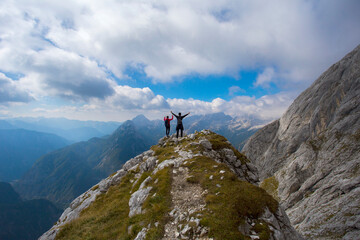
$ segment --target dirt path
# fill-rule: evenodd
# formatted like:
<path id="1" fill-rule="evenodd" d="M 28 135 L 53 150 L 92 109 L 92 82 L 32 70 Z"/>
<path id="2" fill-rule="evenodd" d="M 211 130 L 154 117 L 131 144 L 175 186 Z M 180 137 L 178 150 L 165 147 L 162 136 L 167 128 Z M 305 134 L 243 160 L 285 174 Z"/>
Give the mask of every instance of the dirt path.
<path id="1" fill-rule="evenodd" d="M 170 213 L 171 221 L 165 225 L 165 232 L 163 240 L 176 239 L 207 239 L 207 229 L 199 227 L 200 221 L 194 213 L 201 211 L 205 208 L 204 196 L 206 193 L 199 184 L 188 183 L 186 180 L 189 176 L 188 169 L 182 166 L 173 169 L 173 178 L 171 194 L 172 198 L 172 210 Z"/>

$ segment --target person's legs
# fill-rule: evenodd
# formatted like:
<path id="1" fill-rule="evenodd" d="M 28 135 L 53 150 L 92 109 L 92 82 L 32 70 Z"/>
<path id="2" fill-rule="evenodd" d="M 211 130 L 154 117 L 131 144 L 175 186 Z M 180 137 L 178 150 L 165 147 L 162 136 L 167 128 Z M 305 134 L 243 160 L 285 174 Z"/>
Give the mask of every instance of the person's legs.
<path id="1" fill-rule="evenodd" d="M 177 134 L 176 136 L 178 139 L 179 131 L 179 126 L 177 126 L 176 129 Z"/>

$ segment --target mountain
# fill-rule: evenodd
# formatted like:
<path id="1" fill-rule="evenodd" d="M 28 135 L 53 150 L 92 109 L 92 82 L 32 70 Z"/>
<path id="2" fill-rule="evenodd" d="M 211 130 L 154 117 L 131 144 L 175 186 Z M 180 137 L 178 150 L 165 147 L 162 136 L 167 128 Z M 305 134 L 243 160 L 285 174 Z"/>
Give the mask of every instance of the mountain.
<path id="1" fill-rule="evenodd" d="M 285 208 L 294 227 L 310 239 L 358 239 L 360 235 L 360 96 L 360 45 L 342 59 L 327 70 L 306 90 L 297 98 L 280 119 L 273 122 L 255 133 L 248 141 L 243 149 L 248 158 L 255 163 L 260 171 L 260 179 L 279 200 Z"/>
<path id="2" fill-rule="evenodd" d="M 53 134 L 44 133 L 20 129 L 0 129 L 0 181 L 11 181 L 20 178 L 26 171 L 30 169 L 34 162 L 42 155 L 54 150 L 65 146 L 69 143 L 67 140 Z"/>
<path id="3" fill-rule="evenodd" d="M 21 180 L 14 184 L 15 189 L 20 193 L 22 197 L 27 199 L 40 198 L 44 198 L 54 202 L 58 206 L 62 208 L 66 207 L 74 198 L 100 180 L 118 169 L 129 159 L 144 151 L 157 142 L 165 133 L 165 128 L 162 120 L 156 120 L 150 121 L 144 115 L 140 115 L 133 119 L 125 122 L 110 136 L 103 138 L 94 138 L 88 141 L 74 144 L 58 151 L 53 152 L 41 157 L 27 173 L 25 174 Z M 240 123 L 231 117 L 224 114 L 209 114 L 211 115 L 189 117 L 184 119 L 184 123 L 185 127 L 190 126 L 190 131 L 194 131 L 202 126 L 212 125 L 221 130 L 229 128 L 229 121 Z M 227 131 L 228 135 L 234 136 L 244 134 L 245 138 L 249 133 L 247 124 L 244 129 L 245 135 L 242 130 Z M 172 131 L 175 128 L 173 123 Z M 224 117 L 227 121 L 223 121 Z"/>
<path id="4" fill-rule="evenodd" d="M 14 118 L 3 120 L 8 124 L 10 124 L 11 128 L 24 129 L 55 134 L 69 140 L 72 143 L 81 141 L 85 141 L 90 139 L 94 137 L 102 137 L 110 134 L 120 126 L 121 122 L 109 122 L 89 121 L 71 120 L 64 118 Z M 0 123 L 0 129 L 5 127 L 7 125 Z"/>
<path id="5" fill-rule="evenodd" d="M 257 126 L 262 125 L 269 122 L 262 120 L 258 119 L 246 118 L 242 118 L 232 117 L 223 113 L 216 113 L 199 116 L 195 116 L 189 117 L 189 127 L 186 131 L 186 133 L 191 133 L 195 131 L 200 131 L 203 129 L 208 129 L 226 137 L 237 149 L 241 149 L 245 143 L 248 138 L 258 130 Z"/>
<path id="6" fill-rule="evenodd" d="M 147 151 L 127 161 L 121 169 L 92 187 L 73 201 L 63 213 L 55 225 L 47 232 L 43 234 L 40 240 L 65 239 L 153 239 L 290 239 L 303 239 L 292 227 L 286 214 L 275 199 L 255 184 L 258 182 L 257 169 L 245 156 L 240 153 L 223 137 L 207 130 L 204 130 L 178 140 L 174 137 L 160 139 L 159 143 Z"/>
<path id="7" fill-rule="evenodd" d="M 0 182 L 0 205 L 3 205 L 17 203 L 21 202 L 21 198 L 20 197 L 14 190 L 9 183 L 4 182 Z"/>
<path id="8" fill-rule="evenodd" d="M 51 226 L 61 214 L 60 210 L 55 207 L 52 203 L 46 200 L 40 200 L 22 201 L 18 194 L 13 189 L 9 183 L 0 182 L 0 240 L 32 240 L 36 239 Z"/>
<path id="9" fill-rule="evenodd" d="M 121 167 L 129 158 L 133 157 L 147 149 L 151 146 L 150 140 L 143 135 L 142 131 L 139 131 L 132 121 L 128 121 L 123 124 L 110 136 L 103 138 L 93 138 L 88 141 L 76 143 L 59 150 L 47 154 L 38 159 L 33 166 L 18 182 L 14 183 L 14 188 L 20 193 L 22 197 L 27 199 L 40 198 L 44 198 L 53 202 L 60 207 L 65 207 L 77 196 L 101 179 L 107 176 Z"/>
<path id="10" fill-rule="evenodd" d="M 14 129 L 15 127 L 11 125 L 11 124 L 4 120 L 0 120 L 0 129 Z"/>

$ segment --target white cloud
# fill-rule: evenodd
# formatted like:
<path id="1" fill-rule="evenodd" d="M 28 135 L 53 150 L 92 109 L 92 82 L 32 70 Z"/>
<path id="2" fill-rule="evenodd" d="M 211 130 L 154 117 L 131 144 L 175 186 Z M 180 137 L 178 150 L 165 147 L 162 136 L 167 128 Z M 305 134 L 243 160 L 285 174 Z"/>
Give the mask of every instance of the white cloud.
<path id="1" fill-rule="evenodd" d="M 233 96 L 237 93 L 245 93 L 245 90 L 242 89 L 238 86 L 232 86 L 228 89 L 229 93 L 229 96 Z"/>
<path id="2" fill-rule="evenodd" d="M 194 114 L 204 114 L 222 112 L 234 116 L 251 116 L 266 120 L 272 120 L 280 117 L 292 102 L 297 93 L 293 92 L 283 92 L 273 95 L 268 95 L 258 98 L 246 96 L 241 96 L 235 97 L 229 101 L 217 98 L 210 102 L 202 101 L 191 99 L 169 99 L 167 100 L 171 108 L 176 112 L 191 112 Z"/>
<path id="3" fill-rule="evenodd" d="M 3 104 L 7 104 L 11 102 L 28 102 L 34 99 L 31 96 L 26 92 L 21 89 L 19 82 L 13 80 L 7 77 L 2 73 L 0 71 L 0 105 Z"/>
<path id="4" fill-rule="evenodd" d="M 16 39 L 15 44 L 9 46 L 11 52 L 16 52 L 16 48 L 20 47 L 22 52 L 49 44 L 44 38 L 49 39 L 58 47 L 89 59 L 95 59 L 119 77 L 124 76 L 124 70 L 129 63 L 144 63 L 146 74 L 156 81 L 172 81 L 174 76 L 180 76 L 195 72 L 202 74 L 237 72 L 241 69 L 258 67 L 275 66 L 281 76 L 290 81 L 312 81 L 328 66 L 358 44 L 360 33 L 358 26 L 360 5 L 358 1 L 322 1 L 312 2 L 300 0 L 290 1 L 275 0 L 271 2 L 223 0 L 217 1 L 164 1 L 90 1 L 86 0 L 66 1 L 20 1 L 14 2 L 4 0 L 5 8 L 2 12 L 2 32 L 12 36 L 2 36 L 2 42 Z M 15 66 L 15 63 L 10 61 L 9 65 Z"/>
<path id="5" fill-rule="evenodd" d="M 169 114 L 170 110 L 176 113 L 180 112 L 183 113 L 191 112 L 192 115 L 197 115 L 221 112 L 234 116 L 243 117 L 252 117 L 269 121 L 280 117 L 292 102 L 297 93 L 284 92 L 273 95 L 268 95 L 258 98 L 246 96 L 238 96 L 228 101 L 220 98 L 213 99 L 212 101 L 204 101 L 193 99 L 165 99 L 160 95 L 156 95 L 148 88 L 133 88 L 126 86 L 115 88 L 116 93 L 103 99 L 92 99 L 86 104 L 75 106 L 71 105 L 57 106 L 46 105 L 39 107 L 33 108 L 31 112 L 27 112 L 20 116 L 45 117 L 66 117 L 71 119 L 90 120 L 105 120 L 124 121 L 132 118 L 139 114 L 143 114 L 152 119 L 158 119 Z"/>
<path id="6" fill-rule="evenodd" d="M 142 109 L 147 110 L 168 108 L 168 105 L 163 96 L 155 95 L 151 89 L 146 87 L 147 88 L 134 88 L 127 86 L 116 86 L 115 89 L 115 94 L 107 98 L 104 102 L 106 105 L 114 107 L 116 109 L 122 109 L 127 110 L 134 109 Z M 93 102 L 99 102 L 97 99 Z"/>
<path id="7" fill-rule="evenodd" d="M 298 85 L 306 86 L 329 66 L 359 44 L 360 34 L 359 21 L 360 2 L 356 0 L 337 1 L 333 0 L 308 1 L 304 0 L 285 1 L 221 0 L 217 1 L 165 0 L 120 0 L 99 1 L 93 0 L 68 0 L 56 1 L 34 0 L 2 0 L 0 4 L 0 71 L 24 74 L 18 81 L 4 77 L 0 80 L 4 87 L 0 89 L 3 101 L 13 101 L 26 102 L 33 98 L 38 99 L 55 96 L 84 100 L 82 107 L 70 108 L 67 112 L 78 111 L 84 114 L 96 108 L 100 112 L 115 110 L 133 112 L 144 110 L 156 113 L 170 107 L 179 111 L 197 111 L 201 113 L 223 111 L 233 114 L 254 114 L 264 118 L 278 115 L 291 101 L 287 94 L 267 96 L 257 99 L 249 97 L 236 97 L 229 101 L 218 98 L 208 102 L 192 99 L 167 99 L 154 93 L 148 88 L 133 88 L 121 85 L 108 78 L 109 73 L 125 79 L 125 69 L 130 65 L 143 65 L 145 74 L 159 84 L 173 81 L 178 77 L 193 73 L 202 75 L 215 74 L 236 74 L 242 70 L 265 69 L 258 77 L 255 86 L 264 87 L 274 82 L 291 90 Z M 235 94 L 237 87 L 229 89 L 229 94 Z"/>
<path id="8" fill-rule="evenodd" d="M 269 87 L 269 85 L 273 80 L 273 79 L 275 76 L 275 72 L 273 68 L 267 67 L 262 73 L 257 76 L 256 81 L 254 84 L 255 87 L 261 86 L 264 87 Z"/>

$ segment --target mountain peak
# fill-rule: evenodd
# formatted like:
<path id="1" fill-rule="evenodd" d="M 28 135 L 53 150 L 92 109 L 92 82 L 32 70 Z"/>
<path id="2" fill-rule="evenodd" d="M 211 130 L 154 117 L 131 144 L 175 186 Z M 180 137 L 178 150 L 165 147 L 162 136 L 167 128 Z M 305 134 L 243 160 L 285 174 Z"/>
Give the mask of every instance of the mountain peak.
<path id="1" fill-rule="evenodd" d="M 134 119 L 133 117 L 132 121 L 137 124 L 142 124 L 152 122 L 142 114 L 141 114 L 139 115 L 137 115 Z"/>
<path id="2" fill-rule="evenodd" d="M 160 139 L 158 144 L 154 146 L 149 150 L 131 159 L 123 165 L 121 169 L 97 184 L 74 200 L 64 212 L 55 226 L 39 239 L 82 239 L 86 236 L 95 239 L 194 239 L 198 238 L 233 239 L 252 238 L 265 236 L 272 239 L 302 239 L 291 226 L 284 211 L 274 199 L 262 189 L 257 186 L 258 179 L 256 167 L 243 155 L 236 150 L 225 138 L 208 130 L 204 130 L 179 139 L 173 136 Z"/>

